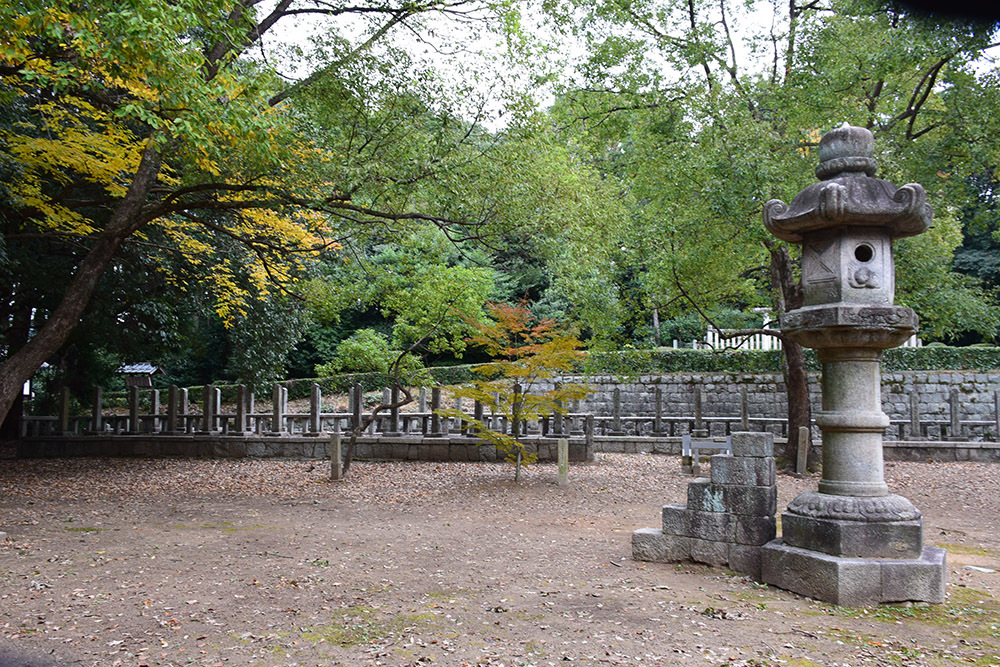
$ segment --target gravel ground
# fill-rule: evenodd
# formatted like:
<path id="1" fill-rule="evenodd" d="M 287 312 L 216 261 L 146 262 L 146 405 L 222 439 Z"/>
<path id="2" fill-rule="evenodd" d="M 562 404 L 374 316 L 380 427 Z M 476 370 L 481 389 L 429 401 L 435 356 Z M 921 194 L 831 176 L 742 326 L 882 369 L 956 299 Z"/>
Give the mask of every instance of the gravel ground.
<path id="1" fill-rule="evenodd" d="M 925 542 L 949 549 L 948 599 L 945 605 L 850 610 L 819 603 L 722 571 L 689 564 L 647 564 L 630 560 L 630 535 L 634 529 L 656 525 L 661 505 L 684 501 L 687 481 L 676 457 L 602 454 L 594 464 L 573 466 L 570 487 L 556 487 L 554 465 L 528 467 L 520 484 L 513 484 L 513 466 L 497 464 L 358 462 L 345 482 L 330 483 L 328 461 L 12 460 L 0 461 L 0 527 L 11 539 L 0 548 L 0 665 L 554 665 L 558 663 L 672 665 L 1000 665 L 1000 465 L 970 463 L 887 463 L 886 476 L 893 491 L 909 497 L 925 514 Z M 818 480 L 779 476 L 779 508 Z"/>

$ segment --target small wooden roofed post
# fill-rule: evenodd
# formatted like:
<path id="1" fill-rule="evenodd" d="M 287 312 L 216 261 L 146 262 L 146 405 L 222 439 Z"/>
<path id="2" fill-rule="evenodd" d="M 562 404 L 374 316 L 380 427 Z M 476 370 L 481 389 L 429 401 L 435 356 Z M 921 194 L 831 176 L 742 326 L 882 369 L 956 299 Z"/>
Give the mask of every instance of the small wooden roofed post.
<path id="1" fill-rule="evenodd" d="M 126 387 L 148 388 L 152 388 L 152 375 L 165 374 L 162 369 L 150 362 L 138 362 L 131 364 L 126 364 L 120 367 L 118 372 L 126 377 L 124 377 Z"/>

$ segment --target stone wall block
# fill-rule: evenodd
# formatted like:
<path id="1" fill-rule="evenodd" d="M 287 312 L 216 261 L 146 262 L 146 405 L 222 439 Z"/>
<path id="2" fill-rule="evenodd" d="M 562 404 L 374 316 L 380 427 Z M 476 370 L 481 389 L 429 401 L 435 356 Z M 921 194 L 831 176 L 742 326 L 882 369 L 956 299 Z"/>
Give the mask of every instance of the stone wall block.
<path id="1" fill-rule="evenodd" d="M 773 437 L 770 433 L 748 432 L 738 432 L 732 434 L 732 455 L 735 457 L 773 457 Z"/>
<path id="2" fill-rule="evenodd" d="M 662 514 L 662 518 L 663 532 L 676 535 L 687 536 L 691 536 L 690 527 L 691 523 L 690 518 L 691 513 L 687 509 L 685 505 L 674 504 L 670 504 L 663 507 Z"/>
<path id="3" fill-rule="evenodd" d="M 776 465 L 773 457 L 739 457 L 723 454 L 711 456 L 711 481 L 716 484 L 727 484 L 769 486 L 776 484 Z"/>
<path id="4" fill-rule="evenodd" d="M 729 544 L 728 549 L 728 567 L 732 570 L 741 574 L 748 575 L 756 581 L 760 580 L 762 556 L 762 549 L 758 546 L 751 546 L 740 544 Z"/>
<path id="5" fill-rule="evenodd" d="M 773 516 L 777 509 L 777 486 L 766 487 L 742 485 L 723 485 L 718 487 L 723 490 L 725 508 L 735 514 L 758 516 Z"/>
<path id="6" fill-rule="evenodd" d="M 710 512 L 725 512 L 725 507 L 722 486 L 712 484 L 709 478 L 698 478 L 688 484 L 688 496 L 687 507 L 692 510 Z"/>
<path id="7" fill-rule="evenodd" d="M 733 514 L 731 519 L 733 526 L 734 540 L 736 544 L 760 546 L 776 538 L 776 521 L 774 516 L 760 516 Z"/>
<path id="8" fill-rule="evenodd" d="M 689 510 L 690 536 L 705 540 L 724 542 L 733 541 L 733 525 L 731 521 L 731 515 L 727 512 L 708 512 Z"/>
<path id="9" fill-rule="evenodd" d="M 649 562 L 678 562 L 690 559 L 690 537 L 666 534 L 656 528 L 644 528 L 634 532 L 632 538 L 632 552 L 634 560 Z"/>
<path id="10" fill-rule="evenodd" d="M 690 559 L 694 561 L 716 567 L 724 567 L 728 564 L 729 550 L 729 546 L 728 542 L 708 540 L 696 538 L 688 538 L 690 546 Z"/>
<path id="11" fill-rule="evenodd" d="M 886 560 L 881 563 L 882 602 L 903 602 L 912 600 L 936 603 L 945 603 L 945 593 L 946 553 L 944 549 L 929 546 L 924 548 L 922 558 L 918 561 L 898 561 Z"/>

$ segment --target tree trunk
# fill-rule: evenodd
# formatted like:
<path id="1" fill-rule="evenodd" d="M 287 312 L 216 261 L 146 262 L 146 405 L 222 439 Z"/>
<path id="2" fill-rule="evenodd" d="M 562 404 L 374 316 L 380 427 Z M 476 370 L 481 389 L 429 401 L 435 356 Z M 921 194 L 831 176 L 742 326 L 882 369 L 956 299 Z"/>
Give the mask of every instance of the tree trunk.
<path id="1" fill-rule="evenodd" d="M 75 327 L 89 302 L 100 280 L 120 246 L 141 224 L 138 218 L 150 190 L 156 181 L 160 166 L 160 157 L 151 141 L 144 152 L 135 176 L 126 195 L 117 206 L 104 231 L 98 235 L 72 277 L 60 302 L 44 325 L 23 347 L 12 354 L 0 365 L 0 420 L 4 419 L 22 390 L 24 383 L 29 380 L 43 363 L 59 350 Z"/>
<path id="2" fill-rule="evenodd" d="M 788 414 L 788 438 L 785 451 L 777 455 L 783 468 L 793 468 L 797 459 L 799 426 L 811 427 L 811 406 L 809 400 L 809 390 L 808 375 L 803 347 L 795 342 L 784 338 L 782 347 L 783 351 L 783 375 L 785 379 Z M 788 252 L 788 246 L 773 244 L 769 246 L 770 258 L 770 273 L 772 289 L 775 296 L 775 308 L 780 314 L 803 306 L 803 293 L 800 285 L 795 279 L 793 262 Z M 807 466 L 811 469 L 817 464 L 811 450 Z"/>

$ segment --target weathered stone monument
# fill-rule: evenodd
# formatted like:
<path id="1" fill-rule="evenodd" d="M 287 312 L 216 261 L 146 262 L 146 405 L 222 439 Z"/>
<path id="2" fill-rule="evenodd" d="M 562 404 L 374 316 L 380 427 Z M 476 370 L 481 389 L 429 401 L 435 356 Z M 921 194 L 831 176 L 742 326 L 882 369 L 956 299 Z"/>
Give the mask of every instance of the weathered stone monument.
<path id="1" fill-rule="evenodd" d="M 693 561 L 719 567 L 726 567 L 759 579 L 761 571 L 762 546 L 774 538 L 777 495 L 775 464 L 773 456 L 773 436 L 769 433 L 738 432 L 732 434 L 732 453 L 712 455 L 710 478 L 698 478 L 688 484 L 687 505 L 673 504 L 662 507 L 662 528 L 646 528 L 635 531 L 632 538 L 633 558 L 640 561 L 662 562 Z"/>
<path id="2" fill-rule="evenodd" d="M 880 402 L 880 363 L 882 350 L 900 345 L 917 330 L 918 319 L 912 310 L 894 305 L 894 270 L 892 240 L 922 233 L 931 225 L 932 213 L 920 184 L 897 187 L 874 176 L 878 164 L 873 158 L 874 140 L 869 130 L 844 125 L 821 138 L 816 176 L 821 180 L 800 192 L 789 205 L 774 199 L 764 206 L 764 224 L 777 238 L 802 245 L 802 283 L 805 306 L 781 315 L 781 330 L 805 347 L 816 349 L 822 365 L 822 408 L 814 416 L 822 432 L 823 468 L 817 491 L 798 495 L 782 515 L 782 537 L 764 546 L 761 576 L 765 583 L 844 606 L 906 601 L 944 602 L 945 551 L 923 546 L 921 514 L 907 498 L 889 493 L 883 474 L 882 434 L 889 424 Z"/>

